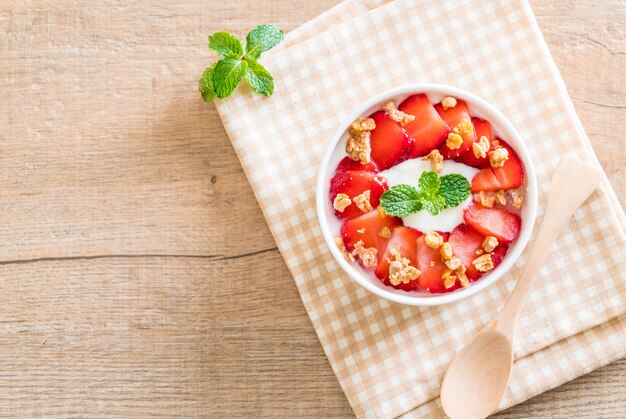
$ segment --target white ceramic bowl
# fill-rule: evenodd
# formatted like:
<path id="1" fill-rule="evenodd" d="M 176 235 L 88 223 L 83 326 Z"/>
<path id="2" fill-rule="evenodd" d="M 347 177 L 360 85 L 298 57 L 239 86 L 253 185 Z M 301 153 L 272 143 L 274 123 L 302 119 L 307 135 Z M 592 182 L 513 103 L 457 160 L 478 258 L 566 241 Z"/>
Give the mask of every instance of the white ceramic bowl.
<path id="1" fill-rule="evenodd" d="M 353 111 L 341 125 L 331 139 L 321 162 L 316 187 L 317 213 L 322 233 L 330 251 L 337 262 L 351 278 L 363 287 L 379 296 L 398 303 L 420 306 L 432 306 L 454 302 L 470 296 L 491 285 L 506 273 L 519 257 L 529 240 L 536 217 L 537 205 L 537 188 L 535 171 L 528 151 L 521 137 L 507 119 L 494 107 L 473 94 L 451 86 L 434 84 L 413 84 L 394 88 L 372 98 Z M 471 115 L 483 118 L 491 123 L 493 131 L 515 149 L 523 163 L 525 172 L 524 185 L 526 196 L 521 212 L 522 224 L 519 236 L 509 246 L 509 250 L 499 266 L 468 287 L 442 294 L 432 294 L 425 291 L 415 291 L 407 292 L 384 285 L 372 272 L 364 269 L 357 263 L 348 263 L 334 242 L 334 238 L 340 236 L 341 223 L 336 217 L 329 198 L 330 180 L 339 161 L 346 155 L 344 147 L 348 137 L 347 128 L 356 119 L 368 116 L 390 100 L 395 100 L 398 104 L 407 97 L 417 93 L 425 93 L 433 103 L 438 103 L 444 96 L 452 96 L 466 101 Z"/>

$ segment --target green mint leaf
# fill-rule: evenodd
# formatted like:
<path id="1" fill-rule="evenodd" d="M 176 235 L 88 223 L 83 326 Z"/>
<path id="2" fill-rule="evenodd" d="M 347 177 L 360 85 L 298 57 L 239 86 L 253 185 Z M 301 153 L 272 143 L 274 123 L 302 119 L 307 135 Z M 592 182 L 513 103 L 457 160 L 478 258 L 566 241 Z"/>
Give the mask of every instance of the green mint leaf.
<path id="1" fill-rule="evenodd" d="M 422 203 L 418 191 L 412 186 L 405 184 L 400 184 L 392 187 L 383 194 L 380 199 L 380 205 L 386 214 L 387 214 L 399 217 L 405 217 L 422 209 Z"/>
<path id="2" fill-rule="evenodd" d="M 448 174 L 450 175 L 445 175 L 440 178 L 439 195 L 444 199 L 446 208 L 456 207 L 468 198 L 470 194 L 470 183 L 465 177 L 459 174 Z"/>
<path id="3" fill-rule="evenodd" d="M 426 171 L 421 174 L 418 183 L 419 188 L 421 192 L 426 195 L 435 195 L 439 189 L 440 184 L 440 180 L 437 173 L 433 171 Z"/>
<path id="4" fill-rule="evenodd" d="M 213 86 L 217 97 L 224 98 L 228 96 L 232 93 L 246 73 L 247 65 L 246 61 L 242 61 L 231 58 L 224 58 L 216 63 L 212 76 Z"/>
<path id="5" fill-rule="evenodd" d="M 266 51 L 276 46 L 284 39 L 284 32 L 275 26 L 270 24 L 263 24 L 252 29 L 248 34 L 246 38 L 246 55 L 244 56 L 256 60 L 260 57 L 261 53 Z"/>
<path id="6" fill-rule="evenodd" d="M 445 207 L 445 203 L 444 198 L 438 195 L 435 195 L 426 197 L 421 196 L 421 203 L 423 208 L 432 215 L 438 215 Z"/>
<path id="7" fill-rule="evenodd" d="M 259 94 L 264 96 L 268 96 L 272 95 L 274 88 L 274 84 L 272 75 L 260 64 L 254 60 L 248 58 L 244 59 L 248 66 L 246 72 L 246 79 L 254 91 Z"/>
<path id="8" fill-rule="evenodd" d="M 214 65 L 206 69 L 201 77 L 199 81 L 199 85 L 198 87 L 204 101 L 208 103 L 212 101 L 216 96 L 213 86 L 212 76 L 214 71 L 215 63 Z"/>
<path id="9" fill-rule="evenodd" d="M 208 44 L 209 48 L 215 51 L 222 58 L 240 58 L 243 54 L 243 44 L 235 37 L 227 32 L 217 32 L 207 38 L 209 39 Z"/>

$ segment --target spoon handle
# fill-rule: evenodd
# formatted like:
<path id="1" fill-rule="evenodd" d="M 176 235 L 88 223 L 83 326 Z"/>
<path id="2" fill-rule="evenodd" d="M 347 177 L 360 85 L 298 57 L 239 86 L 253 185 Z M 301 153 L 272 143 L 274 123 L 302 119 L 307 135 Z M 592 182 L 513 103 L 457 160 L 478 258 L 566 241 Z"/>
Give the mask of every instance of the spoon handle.
<path id="1" fill-rule="evenodd" d="M 507 302 L 494 321 L 492 326 L 513 340 L 514 327 L 522 305 L 540 268 L 543 264 L 548 255 L 550 247 L 567 224 L 573 214 L 591 194 L 598 185 L 602 172 L 596 167 L 579 159 L 572 154 L 568 154 L 560 160 L 555 170 L 551 184 L 548 202 L 542 223 L 521 276 Z"/>

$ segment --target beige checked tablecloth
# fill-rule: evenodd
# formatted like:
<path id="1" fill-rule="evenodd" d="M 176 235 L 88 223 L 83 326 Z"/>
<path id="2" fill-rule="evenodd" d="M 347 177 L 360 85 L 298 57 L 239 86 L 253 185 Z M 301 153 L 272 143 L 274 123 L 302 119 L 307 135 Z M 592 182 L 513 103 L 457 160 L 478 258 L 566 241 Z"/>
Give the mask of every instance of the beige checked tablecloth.
<path id="1" fill-rule="evenodd" d="M 496 313 L 510 293 L 526 259 L 525 253 L 508 275 L 493 286 L 462 302 L 434 308 L 417 308 L 398 305 L 371 295 L 352 281 L 333 260 L 322 237 L 316 218 L 314 187 L 320 158 L 338 125 L 357 104 L 389 88 L 408 83 L 433 82 L 453 85 L 475 93 L 498 107 L 508 117 L 526 141 L 537 171 L 540 198 L 538 215 L 541 220 L 553 168 L 563 154 L 572 150 L 584 159 L 598 163 L 530 9 L 524 1 L 488 1 L 348 0 L 289 34 L 284 44 L 264 56 L 264 63 L 275 76 L 277 87 L 273 97 L 261 98 L 242 86 L 232 97 L 216 105 L 276 241 L 295 280 L 305 306 L 334 371 L 356 414 L 363 417 L 440 416 L 437 399 L 442 375 L 457 350 Z M 516 360 L 510 386 L 500 409 L 506 408 L 624 356 L 626 352 L 626 277 L 624 273 L 626 218 L 606 177 L 598 190 L 577 213 L 554 245 L 520 317 L 515 345 Z"/>

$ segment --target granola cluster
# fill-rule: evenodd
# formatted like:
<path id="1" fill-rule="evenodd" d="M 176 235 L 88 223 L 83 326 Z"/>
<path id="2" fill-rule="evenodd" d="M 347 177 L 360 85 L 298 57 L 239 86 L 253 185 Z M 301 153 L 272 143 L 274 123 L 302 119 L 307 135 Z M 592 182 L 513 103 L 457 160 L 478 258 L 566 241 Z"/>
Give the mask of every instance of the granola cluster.
<path id="1" fill-rule="evenodd" d="M 434 249 L 438 249 L 443 243 L 443 237 L 438 233 L 434 231 L 430 231 L 426 233 L 425 240 L 426 245 Z"/>
<path id="2" fill-rule="evenodd" d="M 447 136 L 446 143 L 447 147 L 452 150 L 459 149 L 463 143 L 462 135 L 470 134 L 473 130 L 473 126 L 470 120 L 464 119 L 458 123 Z"/>
<path id="3" fill-rule="evenodd" d="M 441 261 L 445 264 L 446 268 L 442 275 L 443 282 L 446 289 L 452 288 L 458 279 L 463 287 L 469 286 L 469 281 L 466 274 L 466 269 L 459 258 L 453 255 L 453 251 L 450 243 L 441 243 L 440 247 Z"/>
<path id="4" fill-rule="evenodd" d="M 508 203 L 508 199 L 511 199 L 511 205 L 518 209 L 522 207 L 524 195 L 520 190 L 500 190 L 491 192 L 481 191 L 473 195 L 473 200 L 481 204 L 482 206 L 490 208 L 497 204 L 505 207 Z"/>
<path id="5" fill-rule="evenodd" d="M 443 162 L 444 160 L 443 156 L 438 149 L 433 149 L 430 153 L 422 158 L 422 160 L 429 160 L 431 163 L 431 169 L 436 172 L 439 173 L 443 170 L 443 166 L 444 166 Z"/>
<path id="6" fill-rule="evenodd" d="M 371 132 L 376 126 L 375 121 L 371 118 L 365 118 L 363 119 L 358 119 L 351 124 L 349 131 L 350 135 L 346 147 L 346 152 L 353 161 L 360 161 L 361 164 L 366 164 L 370 162 L 371 154 L 371 147 L 370 142 Z"/>
<path id="7" fill-rule="evenodd" d="M 390 119 L 399 124 L 403 127 L 415 120 L 415 116 L 408 114 L 397 109 L 396 105 L 394 101 L 389 101 L 381 108 L 386 111 Z"/>
<path id="8" fill-rule="evenodd" d="M 492 150 L 489 154 L 489 159 L 491 167 L 495 169 L 504 166 L 505 162 L 509 159 L 509 154 L 507 149 L 501 146 L 498 142 L 494 141 Z"/>
<path id="9" fill-rule="evenodd" d="M 457 102 L 456 98 L 452 97 L 445 97 L 442 101 L 441 103 L 444 110 L 446 110 L 450 108 L 454 108 L 457 104 Z"/>
<path id="10" fill-rule="evenodd" d="M 413 280 L 417 279 L 421 273 L 418 269 L 410 265 L 409 259 L 402 257 L 400 253 L 394 248 L 392 252 L 394 260 L 390 261 L 389 270 L 389 280 L 392 285 L 396 286 L 402 283 L 406 284 Z"/>
<path id="11" fill-rule="evenodd" d="M 333 202 L 333 208 L 337 211 L 343 213 L 343 212 L 347 207 L 351 205 L 352 201 L 348 195 L 342 193 L 338 193 Z"/>
<path id="12" fill-rule="evenodd" d="M 368 212 L 372 210 L 372 207 L 370 201 L 370 190 L 367 190 L 362 193 L 358 195 L 353 198 L 353 201 L 357 207 L 359 209 L 363 212 Z"/>
<path id="13" fill-rule="evenodd" d="M 457 133 L 452 132 L 450 133 L 449 133 L 446 139 L 446 146 L 451 150 L 459 149 L 462 144 L 463 144 L 463 140 L 461 136 Z"/>
<path id="14" fill-rule="evenodd" d="M 485 136 L 481 136 L 479 140 L 479 141 L 473 143 L 472 145 L 472 149 L 473 153 L 476 158 L 485 158 L 487 155 L 488 150 L 489 152 L 490 144 L 488 138 Z"/>
<path id="15" fill-rule="evenodd" d="M 466 274 L 466 270 L 465 266 L 461 265 L 459 269 L 455 271 L 448 268 L 443 272 L 442 277 L 444 283 L 444 288 L 448 289 L 454 286 L 458 278 L 460 283 L 464 288 L 469 287 L 470 283 Z"/>
<path id="16" fill-rule="evenodd" d="M 486 253 L 481 255 L 474 259 L 472 263 L 478 271 L 483 272 L 488 272 L 494 268 L 494 264 L 490 253 Z"/>
<path id="17" fill-rule="evenodd" d="M 484 252 L 491 252 L 497 247 L 499 243 L 496 237 L 492 236 L 486 236 L 484 240 L 481 247 Z"/>
<path id="18" fill-rule="evenodd" d="M 391 230 L 388 228 L 390 227 L 384 226 L 379 233 L 379 236 L 386 239 L 391 237 Z"/>
<path id="19" fill-rule="evenodd" d="M 351 199 L 348 195 L 342 193 L 338 194 L 333 201 L 333 208 L 339 212 L 343 213 L 344 210 L 353 203 L 357 206 L 357 208 L 363 212 L 368 212 L 372 210 L 370 199 L 371 191 L 367 190 L 362 193 L 358 195 Z"/>
<path id="20" fill-rule="evenodd" d="M 367 268 L 375 266 L 377 263 L 377 248 L 368 248 L 364 247 L 364 243 L 361 239 L 354 244 L 354 249 L 352 252 L 353 256 L 358 256 L 361 260 L 362 264 Z"/>

